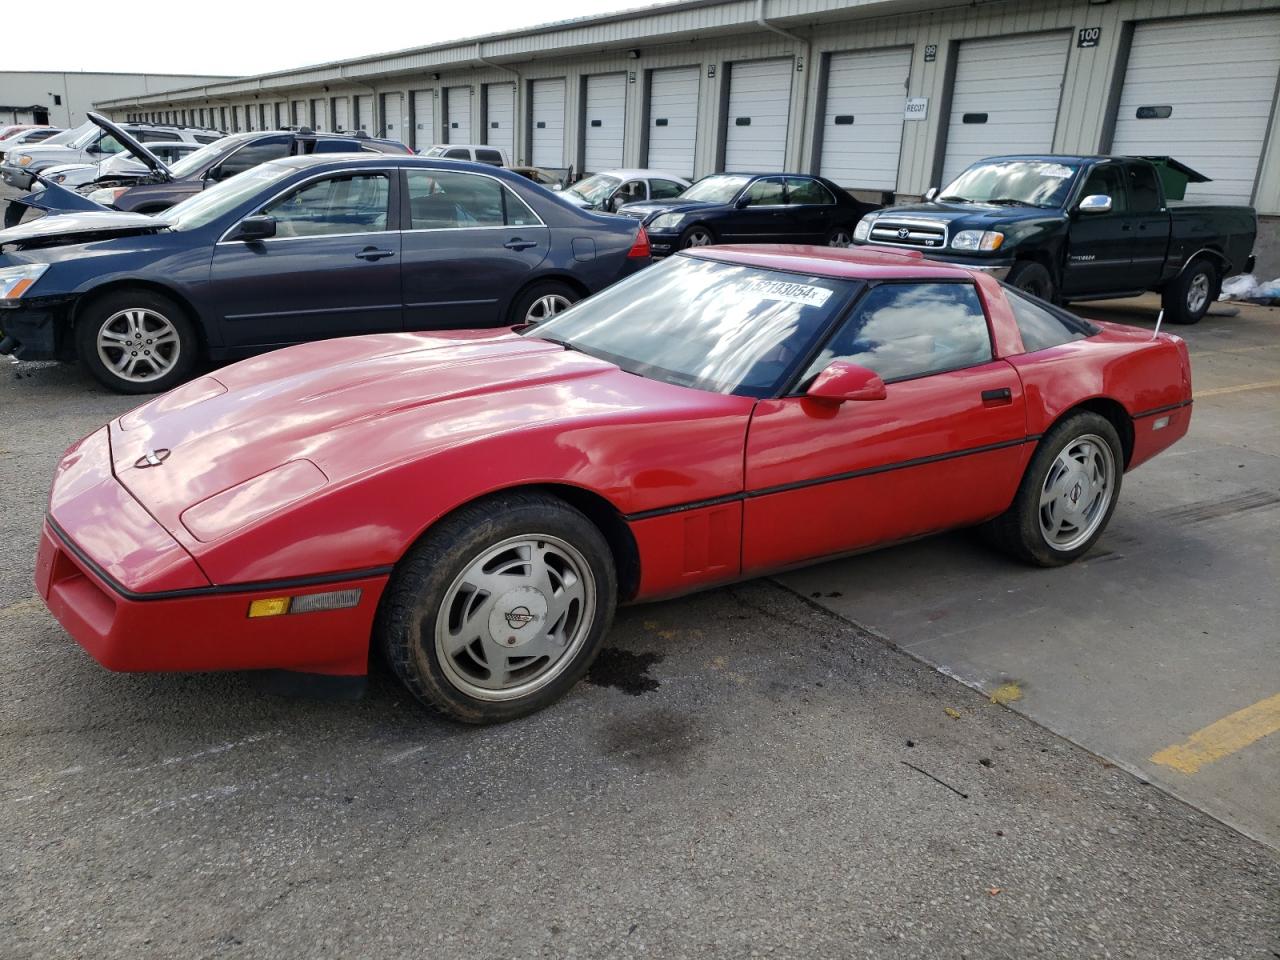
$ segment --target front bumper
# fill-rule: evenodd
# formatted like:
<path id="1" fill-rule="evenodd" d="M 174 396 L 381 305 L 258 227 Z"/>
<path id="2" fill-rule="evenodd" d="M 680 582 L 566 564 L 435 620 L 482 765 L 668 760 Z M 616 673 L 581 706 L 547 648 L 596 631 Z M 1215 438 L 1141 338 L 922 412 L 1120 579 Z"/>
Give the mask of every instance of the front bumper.
<path id="1" fill-rule="evenodd" d="M 71 448 L 56 472 L 48 515 L 42 531 L 35 572 L 35 587 L 55 618 L 96 661 L 113 671 L 192 671 L 282 669 L 340 676 L 362 676 L 367 670 L 369 640 L 377 604 L 388 579 L 387 574 L 322 577 L 306 582 L 211 585 L 194 558 L 117 482 L 112 472 L 109 442 L 105 427 Z M 249 619 L 249 605 L 256 599 L 299 596 L 345 589 L 361 589 L 360 603 L 350 608 Z"/>
<path id="2" fill-rule="evenodd" d="M 6 184 L 21 189 L 29 189 L 34 179 L 23 169 L 6 163 L 0 167 L 0 177 Z"/>
<path id="3" fill-rule="evenodd" d="M 646 226 L 646 232 L 649 238 L 653 257 L 658 258 L 668 256 L 678 250 L 679 232 L 663 233 L 650 232 Z"/>
<path id="4" fill-rule="evenodd" d="M 69 344 L 64 343 L 64 331 L 70 327 L 66 322 L 74 297 L 45 297 L 20 300 L 0 305 L 0 339 L 9 342 L 5 352 L 21 360 L 70 359 Z"/>

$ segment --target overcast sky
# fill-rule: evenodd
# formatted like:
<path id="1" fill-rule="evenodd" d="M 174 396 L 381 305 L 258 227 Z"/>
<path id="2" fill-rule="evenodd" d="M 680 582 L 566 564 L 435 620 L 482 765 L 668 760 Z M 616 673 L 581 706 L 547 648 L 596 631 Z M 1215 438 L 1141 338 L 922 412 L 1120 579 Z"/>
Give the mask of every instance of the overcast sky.
<path id="1" fill-rule="evenodd" d="M 259 73 L 465 38 L 576 17 L 606 13 L 649 4 L 642 0 L 391 0 L 367 4 L 272 2 L 268 0 L 219 0 L 210 4 L 188 3 L 103 5 L 102 0 L 65 0 L 57 5 L 55 20 L 42 26 L 39 8 L 21 36 L 8 36 L 1 67 L 6 70 L 62 70 L 231 75 Z M 370 14 L 361 24 L 359 10 Z"/>

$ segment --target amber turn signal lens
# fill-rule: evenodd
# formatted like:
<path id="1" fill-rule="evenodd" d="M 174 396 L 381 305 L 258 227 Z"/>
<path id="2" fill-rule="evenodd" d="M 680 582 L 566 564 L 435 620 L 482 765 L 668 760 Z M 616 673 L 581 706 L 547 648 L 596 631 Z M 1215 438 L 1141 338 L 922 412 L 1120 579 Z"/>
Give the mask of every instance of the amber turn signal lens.
<path id="1" fill-rule="evenodd" d="M 255 600 L 250 603 L 248 613 L 248 618 L 256 618 L 271 617 L 285 614 L 289 612 L 290 598 L 286 597 L 279 597 Z"/>

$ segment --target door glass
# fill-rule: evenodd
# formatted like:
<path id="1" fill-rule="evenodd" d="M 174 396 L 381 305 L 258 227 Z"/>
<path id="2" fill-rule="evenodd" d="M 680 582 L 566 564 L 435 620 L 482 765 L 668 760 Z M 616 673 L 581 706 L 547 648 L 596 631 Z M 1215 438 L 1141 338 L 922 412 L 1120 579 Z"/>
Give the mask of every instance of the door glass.
<path id="1" fill-rule="evenodd" d="M 456 148 L 445 151 L 443 155 L 445 158 L 452 159 L 471 160 L 470 152 L 466 149 Z"/>
<path id="2" fill-rule="evenodd" d="M 678 183 L 668 180 L 654 179 L 650 181 L 650 193 L 651 199 L 663 199 L 672 198 L 678 196 L 686 189 Z"/>
<path id="3" fill-rule="evenodd" d="M 363 173 L 323 179 L 307 184 L 268 205 L 262 212 L 276 218 L 276 236 L 281 237 L 304 237 L 372 232 L 386 230 L 389 189 L 389 179 L 385 173 Z"/>
<path id="4" fill-rule="evenodd" d="M 292 137 L 278 136 L 255 141 L 246 145 L 224 160 L 219 168 L 220 178 L 226 178 L 246 171 L 262 163 L 286 157 L 289 153 L 289 147 L 292 141 Z"/>
<path id="5" fill-rule="evenodd" d="M 1126 211 L 1126 193 L 1123 180 L 1123 171 L 1119 164 L 1109 163 L 1093 168 L 1080 195 L 1081 199 L 1093 195 L 1106 195 L 1112 198 L 1112 213 L 1121 213 Z M 1099 214 L 1090 214 L 1091 218 Z"/>
<path id="6" fill-rule="evenodd" d="M 756 180 L 746 191 L 747 206 L 784 205 L 784 187 L 782 179 Z"/>
<path id="7" fill-rule="evenodd" d="M 410 170 L 407 175 L 412 229 L 456 229 L 505 225 L 503 186 L 490 178 L 477 175 L 429 170 Z"/>
<path id="8" fill-rule="evenodd" d="M 645 182 L 641 180 L 632 180 L 623 184 L 615 193 L 615 204 L 619 204 L 645 200 Z"/>
<path id="9" fill-rule="evenodd" d="M 786 182 L 787 187 L 788 204 L 825 205 L 831 205 L 835 203 L 835 199 L 823 185 L 814 180 L 807 178 L 788 178 Z"/>
<path id="10" fill-rule="evenodd" d="M 1155 168 L 1146 164 L 1133 163 L 1127 166 L 1129 202 L 1130 212 L 1141 213 L 1154 212 L 1160 210 L 1160 195 Z"/>
<path id="11" fill-rule="evenodd" d="M 501 153 L 495 150 L 478 149 L 476 152 L 476 158 L 477 162 L 486 163 L 499 167 L 503 166 L 503 159 Z"/>
<path id="12" fill-rule="evenodd" d="M 105 134 L 99 141 L 97 145 L 101 154 L 109 154 L 113 155 L 122 151 L 123 147 L 112 134 Z"/>
<path id="13" fill-rule="evenodd" d="M 1025 297 L 1022 293 L 1006 285 L 1004 289 L 1023 343 L 1025 352 L 1030 353 L 1087 337 L 1099 331 L 1093 325 L 1064 311 L 1059 311 Z"/>
<path id="14" fill-rule="evenodd" d="M 895 283 L 881 285 L 869 290 L 806 372 L 802 387 L 834 360 L 843 360 L 870 368 L 888 383 L 987 363 L 993 356 L 985 315 L 974 286 L 966 283 Z"/>

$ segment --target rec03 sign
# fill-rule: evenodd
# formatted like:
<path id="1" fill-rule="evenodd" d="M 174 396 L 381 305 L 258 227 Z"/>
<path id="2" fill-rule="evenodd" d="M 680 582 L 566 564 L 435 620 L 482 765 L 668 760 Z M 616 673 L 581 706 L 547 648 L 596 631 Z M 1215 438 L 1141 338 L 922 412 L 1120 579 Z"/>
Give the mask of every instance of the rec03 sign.
<path id="1" fill-rule="evenodd" d="M 1078 31 L 1077 48 L 1094 48 L 1098 46 L 1100 41 L 1100 27 L 1092 27 L 1090 28 L 1082 28 Z"/>
<path id="2" fill-rule="evenodd" d="M 904 119 L 909 121 L 914 120 L 923 120 L 927 118 L 928 97 L 913 97 L 906 100 L 904 112 Z"/>

